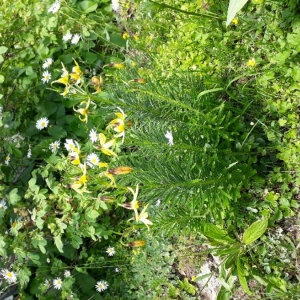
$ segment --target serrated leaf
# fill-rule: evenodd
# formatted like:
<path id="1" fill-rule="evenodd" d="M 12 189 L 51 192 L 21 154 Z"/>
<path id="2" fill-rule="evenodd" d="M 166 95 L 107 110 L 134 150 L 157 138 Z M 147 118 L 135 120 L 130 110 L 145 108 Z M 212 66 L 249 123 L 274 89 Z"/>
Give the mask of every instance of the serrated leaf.
<path id="1" fill-rule="evenodd" d="M 11 190 L 8 196 L 9 203 L 12 205 L 14 205 L 22 198 L 16 193 L 18 193 L 18 189 L 16 188 L 12 190 Z"/>
<path id="2" fill-rule="evenodd" d="M 57 248 L 59 251 L 59 252 L 63 253 L 63 244 L 60 236 L 55 236 L 54 239 L 55 244 Z"/>
<path id="3" fill-rule="evenodd" d="M 247 2 L 249 0 L 230 0 L 229 6 L 228 8 L 227 17 L 226 26 L 228 26 L 232 21 L 236 15 L 243 7 Z"/>
<path id="4" fill-rule="evenodd" d="M 89 207 L 85 212 L 85 216 L 88 221 L 96 219 L 99 215 L 99 213 L 95 210 L 92 209 L 92 207 Z"/>
<path id="5" fill-rule="evenodd" d="M 230 243 L 236 243 L 236 241 L 228 236 L 228 233 L 222 229 L 213 224 L 209 223 L 204 223 L 202 226 L 202 233 L 213 242 L 217 244 L 222 244 L 222 245 Z"/>
<path id="6" fill-rule="evenodd" d="M 255 222 L 247 229 L 245 231 L 243 235 L 243 240 L 242 238 L 243 243 L 247 245 L 251 244 L 263 235 L 267 228 L 268 224 L 268 219 L 266 218 L 262 218 L 262 219 Z"/>

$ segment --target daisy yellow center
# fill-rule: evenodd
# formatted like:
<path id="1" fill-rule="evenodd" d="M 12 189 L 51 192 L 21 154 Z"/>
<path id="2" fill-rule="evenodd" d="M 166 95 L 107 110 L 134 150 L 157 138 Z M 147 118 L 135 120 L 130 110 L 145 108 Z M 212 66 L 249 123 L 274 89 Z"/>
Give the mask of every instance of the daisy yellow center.
<path id="1" fill-rule="evenodd" d="M 12 273 L 11 272 L 7 272 L 6 275 L 8 277 L 13 277 Z"/>

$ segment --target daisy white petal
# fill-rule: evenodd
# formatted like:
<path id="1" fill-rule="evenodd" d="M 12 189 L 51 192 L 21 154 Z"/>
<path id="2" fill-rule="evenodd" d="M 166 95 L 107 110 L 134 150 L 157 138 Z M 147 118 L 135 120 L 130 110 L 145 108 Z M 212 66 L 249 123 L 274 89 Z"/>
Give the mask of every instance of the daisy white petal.
<path id="1" fill-rule="evenodd" d="M 54 280 L 53 283 L 54 288 L 59 290 L 59 288 L 60 290 L 62 286 L 62 282 L 61 278 L 58 278 Z"/>
<path id="2" fill-rule="evenodd" d="M 93 129 L 92 129 L 89 134 L 90 140 L 94 143 L 95 141 L 96 143 L 98 139 L 98 135 L 97 132 Z"/>
<path id="3" fill-rule="evenodd" d="M 51 79 L 51 75 L 48 71 L 44 71 L 42 75 L 43 76 L 42 79 L 43 83 L 49 83 L 47 82 Z"/>
<path id="4" fill-rule="evenodd" d="M 49 123 L 49 120 L 45 117 L 44 117 L 40 119 L 36 122 L 36 128 L 40 130 L 42 130 L 42 129 L 47 127 Z"/>
<path id="5" fill-rule="evenodd" d="M 74 34 L 74 35 L 71 41 L 72 44 L 77 44 L 79 42 L 80 38 L 81 38 L 79 34 Z"/>
<path id="6" fill-rule="evenodd" d="M 99 292 L 101 292 L 107 289 L 109 285 L 108 284 L 106 281 L 98 281 L 95 287 L 97 288 L 95 289 Z"/>

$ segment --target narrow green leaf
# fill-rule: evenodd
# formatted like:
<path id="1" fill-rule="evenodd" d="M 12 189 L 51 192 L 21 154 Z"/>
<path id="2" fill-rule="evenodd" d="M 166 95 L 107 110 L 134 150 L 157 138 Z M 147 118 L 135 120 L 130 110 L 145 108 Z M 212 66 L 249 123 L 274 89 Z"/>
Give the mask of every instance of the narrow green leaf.
<path id="1" fill-rule="evenodd" d="M 236 15 L 243 7 L 247 2 L 247 0 L 230 0 L 229 6 L 228 9 L 226 25 L 227 26 L 229 25 Z"/>
<path id="2" fill-rule="evenodd" d="M 223 91 L 225 89 L 221 88 L 213 88 L 215 89 L 211 89 L 203 91 L 198 94 L 197 99 L 198 99 L 202 96 L 206 94 L 215 92 L 219 91 Z"/>
<path id="3" fill-rule="evenodd" d="M 238 257 L 237 262 L 237 267 L 238 277 L 241 285 L 245 292 L 249 295 L 251 295 L 252 294 L 250 290 L 249 289 L 246 278 L 246 270 L 243 265 L 240 259 Z"/>
<path id="4" fill-rule="evenodd" d="M 251 224 L 249 228 L 245 230 L 242 241 L 247 245 L 251 244 L 263 235 L 267 228 L 268 224 L 268 219 L 266 218 L 262 218 L 262 219 L 257 221 L 252 224 Z"/>
<path id="5" fill-rule="evenodd" d="M 57 248 L 59 251 L 59 252 L 63 253 L 63 244 L 61 240 L 61 236 L 55 236 L 54 239 L 55 244 Z"/>

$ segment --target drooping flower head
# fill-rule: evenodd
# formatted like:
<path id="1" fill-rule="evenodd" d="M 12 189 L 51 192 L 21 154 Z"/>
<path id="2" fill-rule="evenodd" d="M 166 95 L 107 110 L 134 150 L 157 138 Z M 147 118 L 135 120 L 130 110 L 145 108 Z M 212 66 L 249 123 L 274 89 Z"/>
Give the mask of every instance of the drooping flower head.
<path id="1" fill-rule="evenodd" d="M 125 134 L 125 126 L 124 121 L 126 117 L 125 113 L 124 112 L 121 108 L 118 107 L 119 110 L 120 111 L 114 114 L 118 117 L 115 119 L 114 119 L 109 123 L 108 127 L 113 127 L 114 131 L 118 133 L 114 136 L 117 137 L 122 137 L 122 143 L 124 142 Z"/>

